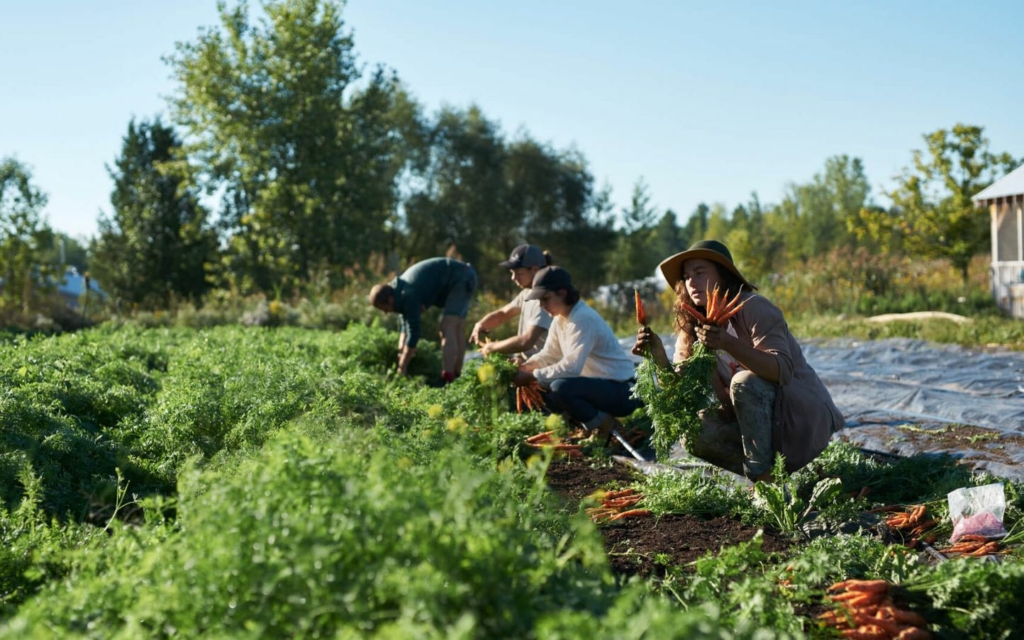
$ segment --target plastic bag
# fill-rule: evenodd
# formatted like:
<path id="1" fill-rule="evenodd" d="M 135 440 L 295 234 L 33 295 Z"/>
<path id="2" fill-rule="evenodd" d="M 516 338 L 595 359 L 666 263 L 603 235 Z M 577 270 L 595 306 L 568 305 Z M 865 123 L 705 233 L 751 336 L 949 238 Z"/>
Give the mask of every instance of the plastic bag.
<path id="1" fill-rule="evenodd" d="M 1008 534 L 1003 524 L 1005 508 L 1004 486 L 1001 482 L 987 485 L 958 489 L 947 494 L 950 515 L 954 528 L 949 542 L 955 543 L 965 535 L 977 535 L 989 538 L 1001 538 Z"/>

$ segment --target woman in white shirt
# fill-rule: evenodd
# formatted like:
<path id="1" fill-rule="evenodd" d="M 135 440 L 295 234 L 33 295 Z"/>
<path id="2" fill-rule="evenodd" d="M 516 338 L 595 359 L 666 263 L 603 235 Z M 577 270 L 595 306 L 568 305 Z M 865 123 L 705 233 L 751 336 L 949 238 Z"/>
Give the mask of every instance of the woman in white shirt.
<path id="1" fill-rule="evenodd" d="M 641 404 L 630 394 L 634 376 L 634 366 L 606 321 L 583 301 L 572 283 L 570 274 L 560 267 L 552 266 L 539 270 L 526 298 L 540 301 L 541 305 L 553 318 L 544 348 L 521 365 L 513 383 L 522 386 L 536 380 L 544 390 L 544 399 L 548 409 L 564 412 L 601 436 L 606 436 L 622 426 L 615 416 L 630 415 Z"/>
<path id="2" fill-rule="evenodd" d="M 499 266 L 510 270 L 512 279 L 522 290 L 513 300 L 501 308 L 489 313 L 474 325 L 470 338 L 473 343 L 481 345 L 480 352 L 486 357 L 489 353 L 522 354 L 522 360 L 537 353 L 543 346 L 552 318 L 541 306 L 537 300 L 527 300 L 526 295 L 529 291 L 536 273 L 554 262 L 550 254 L 533 245 L 525 244 L 517 246 L 512 252 L 508 261 L 500 262 Z M 515 317 L 519 318 L 518 333 L 514 336 L 500 341 L 484 342 L 485 335 L 498 326 Z"/>

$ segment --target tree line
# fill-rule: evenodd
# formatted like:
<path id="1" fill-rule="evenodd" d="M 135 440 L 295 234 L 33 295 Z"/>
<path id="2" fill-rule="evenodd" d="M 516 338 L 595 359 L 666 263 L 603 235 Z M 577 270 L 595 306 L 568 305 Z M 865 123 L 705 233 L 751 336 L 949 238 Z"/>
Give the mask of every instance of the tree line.
<path id="1" fill-rule="evenodd" d="M 246 4 L 221 7 L 219 26 L 202 30 L 194 40 L 179 43 L 166 59 L 177 85 L 168 102 L 168 118 L 129 122 L 119 155 L 108 169 L 114 184 L 109 212 L 103 214 L 88 248 L 88 270 L 118 302 L 158 309 L 179 298 L 198 302 L 214 288 L 281 296 L 316 286 L 341 287 L 354 275 L 383 265 L 397 272 L 415 260 L 451 252 L 470 262 L 487 266 L 504 259 L 515 245 L 528 241 L 552 252 L 584 289 L 649 276 L 661 259 L 709 236 L 725 240 L 751 277 L 764 277 L 842 246 L 947 259 L 965 276 L 969 258 L 987 247 L 988 218 L 974 209 L 970 197 L 1017 164 L 1008 153 L 992 154 L 981 127 L 961 124 L 925 135 L 926 148 L 913 153 L 913 163 L 895 181 L 889 208 L 876 205 L 860 158 L 832 156 L 809 182 L 788 185 L 779 204 L 762 204 L 756 194 L 736 208 L 701 204 L 681 222 L 674 210 L 657 210 L 642 178 L 636 184 L 628 204 L 616 212 L 609 187 L 598 187 L 581 151 L 555 148 L 522 131 L 510 137 L 476 105 L 427 113 L 392 70 L 362 68 L 336 0 L 279 0 L 266 3 L 255 20 Z M 4 280 L 3 304 L 27 306 L 31 281 L 55 270 L 54 235 L 41 218 L 46 199 L 23 164 L 10 157 L 0 162 L 0 266 Z M 509 287 L 504 278 L 483 283 L 493 290 Z"/>

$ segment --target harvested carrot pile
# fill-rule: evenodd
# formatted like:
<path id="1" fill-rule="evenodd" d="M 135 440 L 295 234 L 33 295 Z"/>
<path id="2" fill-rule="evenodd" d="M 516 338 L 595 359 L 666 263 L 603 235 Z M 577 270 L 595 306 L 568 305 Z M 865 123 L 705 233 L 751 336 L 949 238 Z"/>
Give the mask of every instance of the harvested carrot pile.
<path id="1" fill-rule="evenodd" d="M 538 383 L 534 381 L 527 385 L 516 387 L 516 405 L 518 413 L 523 413 L 524 410 L 535 411 L 539 411 L 543 410 L 545 404 L 541 393 L 541 389 Z"/>
<path id="2" fill-rule="evenodd" d="M 899 532 L 904 536 L 907 546 L 912 549 L 916 548 L 921 541 L 929 543 L 935 542 L 935 537 L 930 535 L 921 537 L 936 526 L 938 522 L 931 518 L 926 518 L 926 505 L 915 505 L 908 510 L 892 514 L 886 518 L 885 523 L 891 530 Z"/>
<path id="3" fill-rule="evenodd" d="M 932 634 L 926 628 L 927 622 L 919 613 L 895 607 L 890 594 L 890 584 L 884 580 L 847 580 L 830 585 L 828 600 L 840 606 L 817 617 L 825 626 L 840 630 L 840 635 L 844 638 L 917 640 L 931 638 Z"/>
<path id="4" fill-rule="evenodd" d="M 994 540 L 989 540 L 984 535 L 963 535 L 957 543 L 945 548 L 938 550 L 943 554 L 949 556 L 972 557 L 979 557 L 1003 552 L 1000 543 Z"/>
<path id="5" fill-rule="evenodd" d="M 652 515 L 650 510 L 636 507 L 645 497 L 633 489 L 624 489 L 620 491 L 608 492 L 604 494 L 601 506 L 585 509 L 594 522 L 609 522 L 628 518 L 645 517 Z"/>
<path id="6" fill-rule="evenodd" d="M 567 443 L 555 435 L 555 431 L 548 431 L 524 439 L 525 444 L 536 448 L 549 449 L 569 457 L 584 457 L 581 449 L 581 445 Z"/>

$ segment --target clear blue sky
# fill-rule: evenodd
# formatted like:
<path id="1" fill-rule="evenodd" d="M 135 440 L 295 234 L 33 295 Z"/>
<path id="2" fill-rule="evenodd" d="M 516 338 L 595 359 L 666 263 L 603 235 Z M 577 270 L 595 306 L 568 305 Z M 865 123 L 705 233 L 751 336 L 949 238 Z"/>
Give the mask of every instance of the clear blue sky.
<path id="1" fill-rule="evenodd" d="M 444 103 L 460 106 L 476 103 L 512 137 L 521 128 L 561 149 L 573 145 L 584 153 L 599 184 L 610 183 L 616 203 L 626 204 L 635 180 L 645 177 L 655 206 L 675 209 L 683 221 L 700 201 L 733 207 L 756 190 L 763 202 L 778 202 L 787 183 L 808 181 L 830 155 L 844 153 L 862 158 L 876 198 L 922 144 L 921 134 L 962 122 L 984 126 L 993 150 L 1024 157 L 1024 61 L 1020 40 L 1024 2 L 920 0 L 674 2 L 415 0 L 351 0 L 344 13 L 362 63 L 393 67 L 430 112 Z M 94 234 L 98 212 L 110 210 L 111 181 L 105 169 L 117 156 L 130 118 L 151 118 L 166 111 L 165 96 L 175 88 L 162 57 L 172 52 L 175 42 L 194 39 L 200 26 L 218 25 L 215 0 L 133 1 L 7 0 L 0 17 L 0 157 L 14 156 L 33 170 L 35 184 L 50 196 L 45 213 L 52 227 L 79 237 Z"/>

